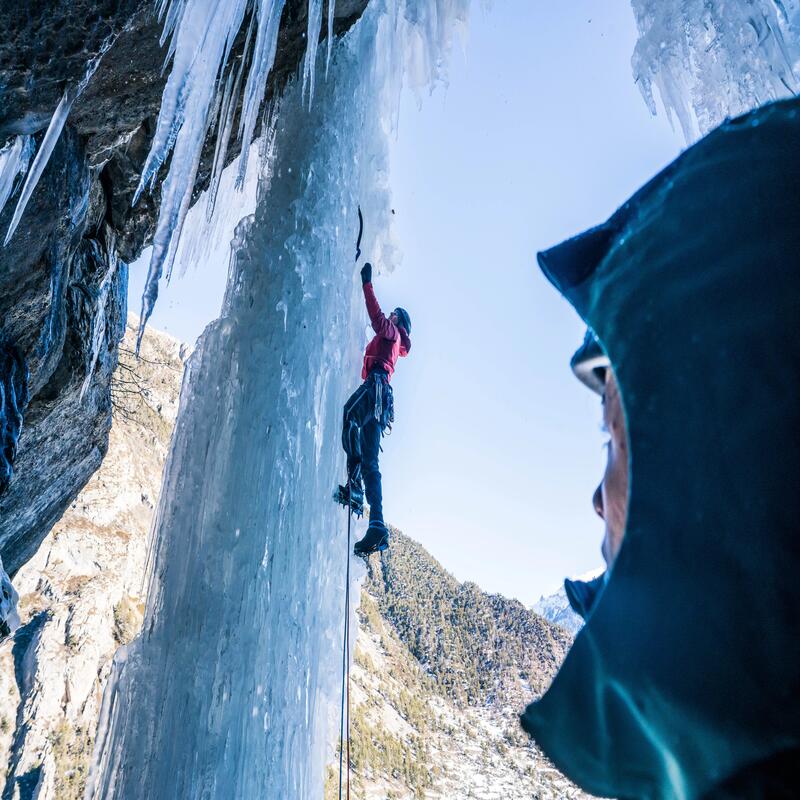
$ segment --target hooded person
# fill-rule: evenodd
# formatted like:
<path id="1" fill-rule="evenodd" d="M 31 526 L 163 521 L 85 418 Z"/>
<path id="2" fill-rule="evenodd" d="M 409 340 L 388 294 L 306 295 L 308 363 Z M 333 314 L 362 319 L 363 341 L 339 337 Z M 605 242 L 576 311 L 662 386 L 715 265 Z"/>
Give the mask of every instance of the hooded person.
<path id="1" fill-rule="evenodd" d="M 549 691 L 525 710 L 521 723 L 558 768 L 582 788 L 595 795 L 620 798 L 784 798 L 800 796 L 800 335 L 800 101 L 775 103 L 724 124 L 688 150 L 638 192 L 604 224 L 538 255 L 542 270 L 594 332 L 572 363 L 577 375 L 595 391 L 607 393 L 612 378 L 621 400 L 627 444 L 625 518 L 618 545 L 603 551 L 610 566 L 606 576 L 591 584 L 567 583 L 567 595 L 586 620 Z"/>

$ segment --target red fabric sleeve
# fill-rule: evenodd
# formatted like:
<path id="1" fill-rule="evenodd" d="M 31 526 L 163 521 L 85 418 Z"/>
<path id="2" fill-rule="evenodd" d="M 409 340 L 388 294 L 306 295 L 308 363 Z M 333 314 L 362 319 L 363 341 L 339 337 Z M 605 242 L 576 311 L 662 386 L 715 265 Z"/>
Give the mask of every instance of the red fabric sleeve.
<path id="1" fill-rule="evenodd" d="M 376 298 L 372 284 L 369 282 L 362 285 L 363 289 L 368 313 L 371 323 L 373 329 L 378 336 L 393 341 L 397 339 L 399 335 L 398 329 L 383 313 Z"/>

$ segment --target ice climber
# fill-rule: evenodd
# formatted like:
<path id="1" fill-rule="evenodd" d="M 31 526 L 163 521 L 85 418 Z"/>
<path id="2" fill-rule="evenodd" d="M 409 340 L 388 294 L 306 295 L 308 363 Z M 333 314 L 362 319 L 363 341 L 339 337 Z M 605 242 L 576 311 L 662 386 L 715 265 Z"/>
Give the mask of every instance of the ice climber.
<path id="1" fill-rule="evenodd" d="M 356 555 L 365 555 L 386 549 L 388 545 L 388 530 L 383 519 L 381 475 L 379 469 L 379 456 L 381 439 L 384 432 L 393 422 L 393 392 L 390 383 L 398 358 L 407 356 L 411 347 L 409 314 L 399 306 L 387 317 L 383 314 L 376 298 L 372 284 L 372 267 L 368 262 L 361 270 L 362 285 L 368 314 L 375 335 L 366 347 L 361 374 L 363 383 L 351 396 L 345 405 L 343 415 L 342 443 L 347 456 L 348 485 L 340 488 L 340 500 L 358 512 L 363 508 L 364 493 L 369 506 L 369 525 L 365 536 L 355 544 L 354 551 Z"/>
<path id="2" fill-rule="evenodd" d="M 694 800 L 800 797 L 800 279 L 800 99 L 768 105 L 724 124 L 689 149 L 633 196 L 606 223 L 539 255 L 541 269 L 594 331 L 573 359 L 573 369 L 586 384 L 603 396 L 610 437 L 607 468 L 593 505 L 606 524 L 603 552 L 609 569 L 593 584 L 567 583 L 570 601 L 586 621 L 547 694 L 526 708 L 521 723 L 560 770 L 589 793 L 603 797 Z"/>

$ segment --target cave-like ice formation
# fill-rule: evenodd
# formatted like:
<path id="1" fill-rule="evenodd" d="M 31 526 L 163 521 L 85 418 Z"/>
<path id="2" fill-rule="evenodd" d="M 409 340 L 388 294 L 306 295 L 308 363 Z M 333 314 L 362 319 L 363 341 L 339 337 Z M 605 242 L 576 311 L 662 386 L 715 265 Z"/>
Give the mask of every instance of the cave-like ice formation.
<path id="1" fill-rule="evenodd" d="M 345 571 L 348 556 L 343 513 L 330 496 L 345 467 L 338 440 L 342 404 L 357 375 L 364 307 L 353 259 L 359 202 L 368 221 L 362 246 L 379 267 L 396 259 L 389 238 L 388 139 L 397 111 L 400 79 L 410 70 L 415 80 L 440 78 L 456 22 L 465 19 L 467 0 L 373 0 L 362 18 L 334 48 L 327 79 L 319 78 L 310 110 L 301 78 L 288 88 L 277 113 L 271 162 L 261 177 L 255 213 L 239 224 L 221 318 L 206 329 L 189 364 L 152 537 L 147 608 L 142 636 L 117 655 L 105 696 L 87 797 L 162 800 L 178 798 L 296 799 L 321 797 L 324 768 L 337 725 Z"/>

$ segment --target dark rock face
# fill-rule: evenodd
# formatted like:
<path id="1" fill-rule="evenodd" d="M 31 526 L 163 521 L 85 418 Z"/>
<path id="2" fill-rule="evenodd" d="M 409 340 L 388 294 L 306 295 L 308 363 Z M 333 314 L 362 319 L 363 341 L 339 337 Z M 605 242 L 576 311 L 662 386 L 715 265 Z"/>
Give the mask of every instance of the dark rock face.
<path id="1" fill-rule="evenodd" d="M 126 308 L 127 270 L 117 267 L 103 305 L 106 317 L 105 332 L 93 376 L 81 399 L 81 392 L 90 359 L 93 321 L 102 282 L 113 259 L 112 234 L 104 220 L 105 204 L 86 162 L 81 140 L 72 128 L 64 130 L 15 235 L 3 251 L 0 272 L 0 316 L 3 338 L 21 354 L 29 374 L 30 401 L 24 411 L 13 476 L 0 499 L 0 523 L 3 563 L 12 575 L 33 553 L 44 535 L 101 462 L 110 425 L 109 380 L 116 363 L 116 343 L 123 333 Z M 0 229 L 4 230 L 14 209 L 11 202 L 0 216 Z"/>
<path id="2" fill-rule="evenodd" d="M 28 401 L 28 372 L 25 361 L 17 347 L 0 342 L 0 493 L 6 489 L 13 473 L 13 466 L 23 418 L 23 411 Z"/>
<path id="3" fill-rule="evenodd" d="M 135 208 L 130 205 L 151 140 L 168 71 L 162 71 L 166 50 L 160 46 L 161 24 L 156 20 L 151 0 L 62 0 L 44 5 L 12 0 L 0 16 L 0 147 L 14 134 L 35 134 L 37 147 L 65 89 L 76 86 L 86 74 L 87 62 L 108 47 L 84 92 L 76 99 L 65 127 L 9 245 L 0 249 L 0 387 L 0 558 L 11 576 L 33 555 L 42 539 L 99 465 L 105 453 L 111 420 L 110 383 L 126 314 L 127 266 L 152 239 L 160 198 L 159 190 L 142 196 Z M 281 25 L 277 57 L 268 94 L 275 94 L 296 71 L 305 50 L 306 0 L 288 0 Z M 362 14 L 368 0 L 340 0 L 333 29 L 340 34 Z M 213 142 L 207 142 L 194 191 L 195 198 L 209 181 Z M 0 215 L 0 240 L 6 233 L 19 193 L 19 185 Z M 96 326 L 102 332 L 94 361 L 92 342 Z M 230 142 L 229 161 L 237 156 L 242 143 Z M 241 58 L 243 35 L 231 57 Z"/>

